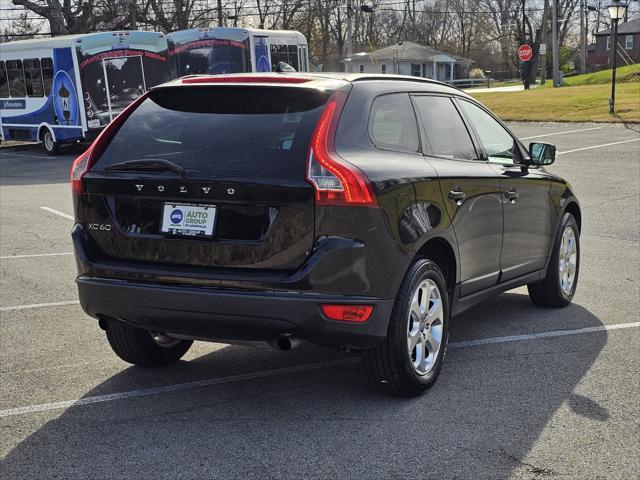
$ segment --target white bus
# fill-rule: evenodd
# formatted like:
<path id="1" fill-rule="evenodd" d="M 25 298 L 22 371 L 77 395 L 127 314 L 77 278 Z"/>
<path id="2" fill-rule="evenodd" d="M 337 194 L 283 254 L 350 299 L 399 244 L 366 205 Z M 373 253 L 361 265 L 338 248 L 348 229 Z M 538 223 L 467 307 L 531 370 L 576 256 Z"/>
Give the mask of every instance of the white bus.
<path id="1" fill-rule="evenodd" d="M 0 48 L 0 140 L 23 140 L 41 142 L 47 154 L 56 154 L 61 144 L 91 139 L 121 110 L 151 87 L 171 79 L 165 35 L 157 32 L 123 31 L 64 36 L 42 39 L 26 40 L 4 43 Z"/>
<path id="2" fill-rule="evenodd" d="M 213 27 L 215 28 L 197 28 L 173 32 L 167 35 L 172 77 L 176 78 L 187 75 L 275 71 L 280 62 L 286 63 L 298 71 L 309 71 L 308 47 L 305 35 L 295 31 Z"/>

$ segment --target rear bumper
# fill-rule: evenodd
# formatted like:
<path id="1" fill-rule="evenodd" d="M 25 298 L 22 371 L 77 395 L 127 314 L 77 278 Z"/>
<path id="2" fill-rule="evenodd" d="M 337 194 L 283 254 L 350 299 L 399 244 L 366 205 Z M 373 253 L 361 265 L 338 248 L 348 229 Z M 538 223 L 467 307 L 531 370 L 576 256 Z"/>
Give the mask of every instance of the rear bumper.
<path id="1" fill-rule="evenodd" d="M 336 347 L 366 348 L 380 343 L 387 336 L 387 327 L 394 300 L 381 300 L 364 297 L 327 296 L 304 293 L 259 292 L 226 290 L 191 286 L 175 286 L 151 284 L 84 276 L 78 276 L 77 281 L 81 306 L 92 317 L 119 320 L 136 327 L 189 337 L 200 338 L 257 341 L 273 339 L 284 333 L 289 333 L 317 344 Z M 374 304 L 373 313 L 366 323 L 354 323 L 333 321 L 324 317 L 319 306 L 323 303 L 348 304 Z"/>

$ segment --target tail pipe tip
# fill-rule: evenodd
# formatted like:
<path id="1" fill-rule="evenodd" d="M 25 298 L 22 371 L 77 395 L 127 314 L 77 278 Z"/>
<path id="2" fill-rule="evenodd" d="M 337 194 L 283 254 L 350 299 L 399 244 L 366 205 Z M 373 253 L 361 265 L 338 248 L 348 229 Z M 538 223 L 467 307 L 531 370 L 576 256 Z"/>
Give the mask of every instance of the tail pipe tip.
<path id="1" fill-rule="evenodd" d="M 284 351 L 288 351 L 293 349 L 297 347 L 303 343 L 303 340 L 290 334 L 281 334 L 281 335 L 269 341 L 269 345 L 277 349 Z"/>

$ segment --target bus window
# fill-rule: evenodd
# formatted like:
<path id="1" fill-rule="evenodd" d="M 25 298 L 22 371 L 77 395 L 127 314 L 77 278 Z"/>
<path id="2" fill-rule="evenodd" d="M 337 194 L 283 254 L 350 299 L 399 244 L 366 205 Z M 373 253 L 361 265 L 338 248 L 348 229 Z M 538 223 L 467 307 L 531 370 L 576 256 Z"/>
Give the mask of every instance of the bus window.
<path id="1" fill-rule="evenodd" d="M 8 60 L 6 63 L 10 93 L 11 97 L 26 97 L 24 73 L 21 60 Z"/>
<path id="2" fill-rule="evenodd" d="M 26 84 L 26 92 L 28 97 L 43 97 L 44 93 L 41 68 L 39 59 L 24 59 L 24 69 Z"/>
<path id="3" fill-rule="evenodd" d="M 275 71 L 279 63 L 282 62 L 288 63 L 288 54 L 286 45 L 279 45 L 271 44 L 270 48 L 271 52 L 271 61 L 272 71 Z"/>
<path id="4" fill-rule="evenodd" d="M 9 97 L 9 89 L 7 75 L 5 68 L 5 61 L 0 61 L 0 97 L 6 98 Z"/>
<path id="5" fill-rule="evenodd" d="M 44 95 L 49 96 L 51 88 L 53 77 L 53 63 L 52 59 L 47 57 L 41 59 L 42 74 L 44 86 Z"/>
<path id="6" fill-rule="evenodd" d="M 297 45 L 288 45 L 288 61 L 287 63 L 296 70 L 299 71 L 298 52 L 298 50 Z"/>

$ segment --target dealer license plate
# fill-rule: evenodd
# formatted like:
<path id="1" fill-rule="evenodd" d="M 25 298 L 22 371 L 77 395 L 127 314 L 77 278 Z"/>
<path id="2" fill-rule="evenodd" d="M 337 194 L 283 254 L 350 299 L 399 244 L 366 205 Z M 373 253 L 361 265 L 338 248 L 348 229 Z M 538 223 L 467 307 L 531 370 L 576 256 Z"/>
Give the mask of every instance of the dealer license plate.
<path id="1" fill-rule="evenodd" d="M 211 205 L 201 205 L 170 203 L 165 203 L 164 207 L 161 231 L 169 234 L 189 236 L 212 236 L 216 217 L 216 207 Z"/>

